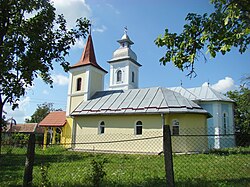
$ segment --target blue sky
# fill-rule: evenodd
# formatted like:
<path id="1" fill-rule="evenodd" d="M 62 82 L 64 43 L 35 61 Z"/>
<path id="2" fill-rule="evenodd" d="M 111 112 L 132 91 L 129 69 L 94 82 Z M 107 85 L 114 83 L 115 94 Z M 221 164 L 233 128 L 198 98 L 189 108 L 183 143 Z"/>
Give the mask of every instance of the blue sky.
<path id="1" fill-rule="evenodd" d="M 167 28 L 172 32 L 180 33 L 185 23 L 185 17 L 189 12 L 202 14 L 213 12 L 213 7 L 208 0 L 125 0 L 53 0 L 58 14 L 63 13 L 68 21 L 69 27 L 74 25 L 74 20 L 80 17 L 88 17 L 92 22 L 92 35 L 97 61 L 103 68 L 109 71 L 109 64 L 106 62 L 112 58 L 112 54 L 119 46 L 116 41 L 121 38 L 124 32 L 124 27 L 127 26 L 130 39 L 134 42 L 132 49 L 137 55 L 138 62 L 143 65 L 140 69 L 139 88 L 162 86 L 160 87 L 169 87 L 180 86 L 181 82 L 187 88 L 201 86 L 207 82 L 218 91 L 223 92 L 237 88 L 240 84 L 242 76 L 249 74 L 250 50 L 241 56 L 235 48 L 226 55 L 217 55 L 215 59 L 211 59 L 207 54 L 207 63 L 201 58 L 195 65 L 197 77 L 191 79 L 186 76 L 187 72 L 182 72 L 176 68 L 170 63 L 165 66 L 159 64 L 159 60 L 164 54 L 164 48 L 159 48 L 154 44 L 154 40 Z M 23 123 L 25 118 L 32 115 L 36 109 L 38 104 L 46 102 L 54 103 L 54 108 L 61 108 L 65 111 L 66 107 L 68 84 L 68 73 L 65 73 L 60 66 L 55 64 L 54 69 L 51 73 L 54 80 L 54 86 L 52 89 L 40 79 L 35 80 L 34 86 L 28 89 L 25 97 L 21 98 L 19 109 L 12 111 L 9 106 L 4 107 L 7 112 L 7 117 L 14 117 L 18 123 Z M 70 54 L 66 57 L 71 65 L 77 63 L 81 56 L 86 40 L 81 40 L 70 50 Z M 105 78 L 105 88 L 108 89 L 109 85 L 109 73 Z"/>

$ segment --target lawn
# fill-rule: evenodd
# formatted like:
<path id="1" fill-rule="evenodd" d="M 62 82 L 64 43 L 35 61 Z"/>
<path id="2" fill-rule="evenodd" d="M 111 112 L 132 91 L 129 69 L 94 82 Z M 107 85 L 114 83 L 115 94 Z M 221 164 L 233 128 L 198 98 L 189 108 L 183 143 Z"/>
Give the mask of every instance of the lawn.
<path id="1" fill-rule="evenodd" d="M 87 153 L 68 151 L 60 147 L 52 147 L 44 151 L 36 147 L 35 163 L 33 173 L 33 186 L 91 186 L 97 179 L 92 176 L 100 177 L 103 170 L 106 174 L 100 186 L 119 186 L 123 187 L 132 186 L 165 186 L 164 159 L 162 155 L 145 155 L 103 154 Z M 250 163 L 249 148 L 234 151 L 230 150 L 229 151 L 215 152 L 208 154 L 178 155 L 173 156 L 174 164 L 175 180 L 176 186 L 246 186 L 250 186 Z M 22 186 L 22 181 L 24 169 L 25 157 L 25 148 L 17 148 L 11 149 L 3 148 L 0 163 L 0 186 Z M 93 170 L 93 160 L 97 163 L 103 163 L 103 167 L 98 167 Z"/>

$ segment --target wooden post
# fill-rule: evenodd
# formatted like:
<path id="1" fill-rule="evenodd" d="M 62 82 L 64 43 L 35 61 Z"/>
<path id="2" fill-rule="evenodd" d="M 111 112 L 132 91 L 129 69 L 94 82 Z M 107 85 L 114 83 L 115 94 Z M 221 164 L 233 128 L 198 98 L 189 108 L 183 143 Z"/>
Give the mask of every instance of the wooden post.
<path id="1" fill-rule="evenodd" d="M 56 127 L 51 128 L 53 129 L 52 140 L 52 145 L 55 145 L 56 143 Z"/>
<path id="2" fill-rule="evenodd" d="M 32 179 L 33 168 L 35 153 L 35 135 L 33 132 L 31 135 L 30 133 L 28 144 L 27 153 L 26 157 L 25 168 L 23 181 L 23 185 L 24 187 L 28 186 L 26 187 L 32 186 L 32 181 L 33 177 Z"/>
<path id="3" fill-rule="evenodd" d="M 166 178 L 166 182 L 168 187 L 174 187 L 174 174 L 173 165 L 172 152 L 171 137 L 170 126 L 168 125 L 163 125 L 163 148 L 164 156 L 165 166 Z"/>
<path id="4" fill-rule="evenodd" d="M 2 120 L 0 116 L 0 156 L 1 154 L 2 150 L 1 152 L 2 148 L 2 127 L 3 123 L 2 125 Z"/>
<path id="5" fill-rule="evenodd" d="M 47 137 L 48 129 L 46 126 L 44 129 L 44 135 L 43 146 L 43 150 L 45 150 L 47 145 Z"/>

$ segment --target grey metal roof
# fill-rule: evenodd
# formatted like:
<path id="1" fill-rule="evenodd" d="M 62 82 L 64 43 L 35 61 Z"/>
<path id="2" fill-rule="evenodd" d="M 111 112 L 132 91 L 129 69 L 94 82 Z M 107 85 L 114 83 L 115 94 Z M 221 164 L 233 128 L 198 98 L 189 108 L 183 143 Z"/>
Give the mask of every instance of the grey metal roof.
<path id="1" fill-rule="evenodd" d="M 200 86 L 202 87 L 191 88 L 187 89 L 182 87 L 178 87 L 168 88 L 170 89 L 181 94 L 183 96 L 193 101 L 218 101 L 235 102 L 229 98 L 221 93 L 215 90 L 209 86 Z"/>
<path id="2" fill-rule="evenodd" d="M 183 96 L 191 100 L 198 100 L 198 97 L 193 93 L 187 89 L 182 87 L 182 86 L 178 87 L 172 87 L 167 89 L 169 89 L 176 92 L 181 94 Z"/>
<path id="3" fill-rule="evenodd" d="M 207 111 L 203 109 L 198 105 L 190 100 L 182 96 L 178 93 L 168 89 L 159 87 L 154 88 L 134 89 L 124 90 L 120 90 L 104 91 L 96 92 L 90 100 L 83 102 L 73 111 L 71 115 L 93 115 L 106 114 L 110 115 L 114 114 L 129 114 L 162 113 L 203 113 L 209 115 Z"/>

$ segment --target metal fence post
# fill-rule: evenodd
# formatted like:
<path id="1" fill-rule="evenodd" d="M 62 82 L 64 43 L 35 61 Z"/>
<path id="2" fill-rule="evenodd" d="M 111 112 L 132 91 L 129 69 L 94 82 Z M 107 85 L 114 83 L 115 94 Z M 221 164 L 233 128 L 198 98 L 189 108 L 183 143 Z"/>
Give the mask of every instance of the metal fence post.
<path id="1" fill-rule="evenodd" d="M 28 186 L 32 186 L 32 178 L 33 168 L 35 153 L 35 134 L 33 133 L 31 134 L 30 134 L 28 143 L 26 159 L 25 166 L 25 168 L 23 180 L 23 185 L 24 187 Z"/>
<path id="2" fill-rule="evenodd" d="M 163 125 L 163 148 L 164 156 L 165 166 L 166 178 L 166 182 L 168 187 L 173 187 L 175 186 L 174 181 L 173 161 L 172 156 L 172 152 L 171 137 L 170 126 L 168 125 Z"/>

